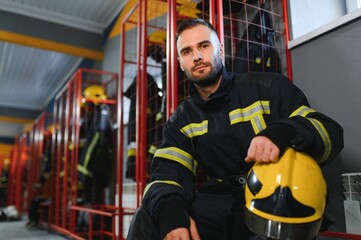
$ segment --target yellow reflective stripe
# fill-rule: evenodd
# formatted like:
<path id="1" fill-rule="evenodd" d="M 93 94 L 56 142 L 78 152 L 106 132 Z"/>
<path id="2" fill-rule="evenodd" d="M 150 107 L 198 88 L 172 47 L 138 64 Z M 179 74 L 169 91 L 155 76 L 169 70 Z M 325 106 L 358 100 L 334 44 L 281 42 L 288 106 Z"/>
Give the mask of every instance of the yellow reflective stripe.
<path id="1" fill-rule="evenodd" d="M 77 170 L 83 174 L 87 176 L 88 176 L 92 177 L 92 173 L 82 166 L 78 164 L 77 166 Z"/>
<path id="2" fill-rule="evenodd" d="M 95 146 L 98 141 L 100 133 L 97 131 L 94 136 L 88 149 L 86 153 L 85 160 L 83 166 L 86 170 L 88 164 L 89 164 L 90 159 L 91 155 L 91 153 L 92 153 Z"/>
<path id="3" fill-rule="evenodd" d="M 188 138 L 192 138 L 193 137 L 202 135 L 206 133 L 207 133 L 208 125 L 208 120 L 204 120 L 203 122 L 199 123 L 191 123 L 182 128 L 180 131 L 185 134 Z"/>
<path id="4" fill-rule="evenodd" d="M 229 113 L 230 120 L 232 125 L 236 123 L 249 121 L 258 116 L 264 114 L 270 114 L 269 101 L 258 101 L 245 108 L 239 108 L 234 110 Z"/>
<path id="5" fill-rule="evenodd" d="M 266 124 L 264 118 L 263 119 L 263 114 L 270 114 L 270 112 L 269 101 L 258 101 L 245 108 L 239 108 L 232 111 L 229 114 L 231 125 L 241 122 L 245 122 L 250 121 L 253 129 L 256 134 L 258 133 L 265 128 L 266 128 Z"/>
<path id="6" fill-rule="evenodd" d="M 74 144 L 72 143 L 70 143 L 68 147 L 68 148 L 71 152 L 74 148 Z"/>
<path id="7" fill-rule="evenodd" d="M 315 110 L 307 106 L 303 105 L 291 113 L 290 117 L 296 116 L 296 115 L 304 117 L 311 122 L 318 132 L 324 144 L 324 153 L 319 161 L 320 162 L 322 162 L 326 160 L 329 156 L 331 152 L 331 141 L 327 131 L 321 122 L 315 119 L 307 117 L 306 116 L 311 113 L 316 112 Z"/>
<path id="8" fill-rule="evenodd" d="M 160 157 L 165 158 L 169 160 L 175 161 L 181 164 L 187 168 L 194 174 L 195 174 L 196 168 L 196 161 L 194 161 L 192 156 L 188 153 L 178 148 L 174 147 L 167 147 L 169 148 L 164 148 L 158 149 L 155 153 L 154 157 Z"/>
<path id="9" fill-rule="evenodd" d="M 291 114 L 289 117 L 292 117 L 297 115 L 301 116 L 306 117 L 309 113 L 316 112 L 315 110 L 306 106 L 303 105 L 301 106 L 293 112 Z"/>
<path id="10" fill-rule="evenodd" d="M 174 185 L 180 187 L 183 191 L 183 187 L 178 183 L 174 181 L 168 180 L 158 180 L 154 181 L 147 185 L 144 190 L 143 197 L 150 188 L 152 186 L 155 184 L 160 183 L 172 185 Z"/>
<path id="11" fill-rule="evenodd" d="M 331 152 L 331 141 L 328 134 L 326 130 L 321 122 L 315 119 L 309 118 L 307 118 L 313 125 L 316 129 L 320 135 L 324 143 L 324 153 L 320 159 L 319 158 L 319 162 L 322 162 L 326 160 L 329 156 Z"/>
<path id="12" fill-rule="evenodd" d="M 163 112 L 158 112 L 156 115 L 156 121 L 158 121 L 162 119 L 163 118 L 162 113 Z"/>
<path id="13" fill-rule="evenodd" d="M 154 155 L 157 149 L 158 148 L 154 145 L 151 145 L 148 150 L 148 153 Z"/>
<path id="14" fill-rule="evenodd" d="M 130 148 L 128 151 L 128 157 L 131 157 L 136 155 L 136 150 L 134 148 Z"/>
<path id="15" fill-rule="evenodd" d="M 7 181 L 7 177 L 1 177 L 1 182 L 3 182 Z"/>

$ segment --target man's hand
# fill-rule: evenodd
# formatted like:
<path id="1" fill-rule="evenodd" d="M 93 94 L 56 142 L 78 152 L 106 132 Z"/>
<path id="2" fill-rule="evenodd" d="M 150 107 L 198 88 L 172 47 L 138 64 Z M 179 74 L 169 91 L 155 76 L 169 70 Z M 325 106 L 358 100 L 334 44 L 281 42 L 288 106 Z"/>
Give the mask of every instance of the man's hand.
<path id="1" fill-rule="evenodd" d="M 196 227 L 195 221 L 191 218 L 190 219 L 190 231 L 186 228 L 178 228 L 171 231 L 167 234 L 163 240 L 200 240 L 200 237 L 198 231 Z"/>
<path id="2" fill-rule="evenodd" d="M 280 150 L 279 149 L 271 140 L 266 137 L 262 136 L 257 136 L 252 139 L 250 146 L 248 150 L 247 156 L 245 159 L 246 162 L 250 162 L 252 161 L 259 162 L 263 162 L 267 163 L 272 162 L 277 162 L 279 159 Z"/>
<path id="3" fill-rule="evenodd" d="M 189 230 L 186 228 L 178 228 L 171 231 L 167 234 L 163 240 L 190 240 L 189 234 Z"/>

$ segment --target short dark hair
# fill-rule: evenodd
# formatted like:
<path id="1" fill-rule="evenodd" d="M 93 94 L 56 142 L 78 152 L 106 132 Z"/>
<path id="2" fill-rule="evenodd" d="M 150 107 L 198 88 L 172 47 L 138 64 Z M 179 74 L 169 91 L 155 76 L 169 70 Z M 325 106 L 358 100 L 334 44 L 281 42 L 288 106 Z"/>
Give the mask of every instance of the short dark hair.
<path id="1" fill-rule="evenodd" d="M 185 30 L 189 29 L 198 25 L 203 25 L 207 27 L 217 34 L 217 32 L 215 28 L 214 28 L 212 24 L 205 20 L 200 18 L 189 18 L 191 19 L 186 19 L 179 22 L 177 29 L 176 36 L 176 40 L 177 40 L 180 34 Z"/>

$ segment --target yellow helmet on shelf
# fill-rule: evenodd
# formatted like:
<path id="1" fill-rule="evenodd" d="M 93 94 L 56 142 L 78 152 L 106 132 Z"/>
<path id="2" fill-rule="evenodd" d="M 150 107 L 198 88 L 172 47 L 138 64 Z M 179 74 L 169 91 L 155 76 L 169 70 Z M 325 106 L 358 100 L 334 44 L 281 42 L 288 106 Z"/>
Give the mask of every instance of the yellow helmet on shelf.
<path id="1" fill-rule="evenodd" d="M 289 147 L 277 163 L 255 163 L 248 175 L 245 190 L 245 214 L 247 226 L 255 233 L 264 236 L 276 239 L 310 239 L 316 236 L 319 230 L 321 224 L 326 202 L 327 187 L 320 168 L 317 162 L 311 157 L 304 153 L 298 152 Z"/>
<path id="2" fill-rule="evenodd" d="M 10 167 L 11 162 L 10 158 L 5 158 L 3 161 L 3 170 L 8 171 Z"/>
<path id="3" fill-rule="evenodd" d="M 54 124 L 50 124 L 46 129 L 49 133 L 53 133 L 55 129 Z"/>
<path id="4" fill-rule="evenodd" d="M 166 32 L 167 31 L 160 29 L 162 30 L 159 30 L 155 31 L 148 35 L 148 40 L 151 42 L 153 42 L 161 44 L 165 44 L 166 42 L 166 37 L 167 39 Z"/>
<path id="5" fill-rule="evenodd" d="M 102 86 L 98 85 L 91 85 L 86 88 L 85 88 L 83 92 L 83 96 L 88 100 L 90 100 L 96 104 L 103 100 L 107 100 L 107 96 L 105 92 L 105 90 Z"/>

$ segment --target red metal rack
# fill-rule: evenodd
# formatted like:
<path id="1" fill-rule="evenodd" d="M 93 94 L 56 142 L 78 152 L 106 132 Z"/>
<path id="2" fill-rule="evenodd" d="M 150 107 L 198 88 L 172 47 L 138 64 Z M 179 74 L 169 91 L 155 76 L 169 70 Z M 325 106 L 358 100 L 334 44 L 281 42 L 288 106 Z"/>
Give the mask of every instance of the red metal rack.
<path id="1" fill-rule="evenodd" d="M 28 205 L 27 207 L 28 198 L 26 184 L 26 180 L 28 172 L 26 169 L 28 158 L 29 160 L 29 146 L 28 141 L 29 135 L 26 131 L 16 137 L 15 140 L 14 148 L 12 152 L 11 160 L 11 164 L 9 174 L 8 190 L 7 199 L 7 205 L 13 205 L 17 208 L 19 212 L 23 213 L 27 211 Z"/>
<path id="2" fill-rule="evenodd" d="M 4 167 L 4 161 L 5 157 L 2 155 L 0 155 L 0 207 L 6 206 L 7 190 L 7 183 L 6 185 L 2 185 L 4 184 L 4 177 L 8 178 L 8 170 L 5 174 Z M 7 174 L 7 176 L 4 175 Z"/>
<path id="3" fill-rule="evenodd" d="M 342 239 L 346 239 L 361 240 L 361 235 L 359 234 L 346 233 L 342 232 L 328 231 L 324 231 L 326 232 L 321 232 L 317 235 L 320 236 L 333 238 Z"/>
<path id="4" fill-rule="evenodd" d="M 56 95 L 55 99 L 53 119 L 54 129 L 52 144 L 52 166 L 55 179 L 55 188 L 52 198 L 52 202 L 49 209 L 52 217 L 49 223 L 51 229 L 70 236 L 75 239 L 89 239 L 100 236 L 111 236 L 114 240 L 116 235 L 115 221 L 120 203 L 116 200 L 116 196 L 119 192 L 114 187 L 118 185 L 120 163 L 115 156 L 113 160 L 113 166 L 109 166 L 108 172 L 113 169 L 112 174 L 114 178 L 113 183 L 112 196 L 105 200 L 103 192 L 97 193 L 104 198 L 101 204 L 88 203 L 84 204 L 79 202 L 81 188 L 84 183 L 79 184 L 79 155 L 81 154 L 82 142 L 81 125 L 86 120 L 87 114 L 92 110 L 91 106 L 107 105 L 112 112 L 110 120 L 113 124 L 110 127 L 116 127 L 118 106 L 117 101 L 118 76 L 114 73 L 91 69 L 78 69 L 72 76 L 60 92 Z M 100 216 L 100 227 L 103 227 L 104 216 L 109 217 L 113 227 L 107 230 L 100 228 L 94 229 L 91 220 L 86 227 L 87 230 L 78 228 L 77 217 L 82 214 L 87 214 Z M 91 85 L 97 85 L 103 87 L 108 98 L 95 101 L 93 98 L 84 98 L 82 91 Z M 90 129 L 85 129 L 83 135 Z M 116 146 L 113 151 L 117 151 Z"/>
<path id="5" fill-rule="evenodd" d="M 200 17 L 208 20 L 215 25 L 222 42 L 226 50 L 226 67 L 232 71 L 237 67 L 232 64 L 236 58 L 235 53 L 240 42 L 244 42 L 247 48 L 253 43 L 251 38 L 241 39 L 242 35 L 248 31 L 247 27 L 254 24 L 248 17 L 261 11 L 266 11 L 273 21 L 274 39 L 274 47 L 280 56 L 281 62 L 277 62 L 283 73 L 291 77 L 291 67 L 287 47 L 287 27 L 285 23 L 287 19 L 286 2 L 270 0 L 263 5 L 258 1 L 237 1 L 229 0 L 225 1 L 203 0 L 196 4 L 190 1 L 171 0 L 167 1 L 149 1 L 139 0 L 128 13 L 124 19 L 121 26 L 120 82 L 119 95 L 119 119 L 121 124 L 119 130 L 119 158 L 125 162 L 126 156 L 127 142 L 124 137 L 126 134 L 125 130 L 131 123 L 124 120 L 129 113 L 124 96 L 124 92 L 136 73 L 137 88 L 136 93 L 137 98 L 136 113 L 136 166 L 135 183 L 129 182 L 125 177 L 121 179 L 122 206 L 120 221 L 120 228 L 123 228 L 123 238 L 125 237 L 130 220 L 136 208 L 141 204 L 141 200 L 147 181 L 146 163 L 149 140 L 147 136 L 148 127 L 146 110 L 149 103 L 147 95 L 147 73 L 152 66 L 149 62 L 149 47 L 152 43 L 148 37 L 151 33 L 161 30 L 166 30 L 166 39 L 153 45 L 153 50 L 158 46 L 163 52 L 164 64 L 155 66 L 161 68 L 163 76 L 162 85 L 163 92 L 166 96 L 165 100 L 164 119 L 170 116 L 183 98 L 188 95 L 189 82 L 185 80 L 185 75 L 179 71 L 175 40 L 175 34 L 178 21 L 185 18 L 194 17 Z M 241 59 L 249 64 L 252 60 L 245 57 Z M 265 42 L 259 42 L 258 46 L 266 46 Z"/>
<path id="6" fill-rule="evenodd" d="M 43 169 L 40 168 L 44 167 L 41 165 L 44 164 L 43 160 L 46 160 L 44 150 L 45 144 L 44 146 L 45 141 L 49 142 L 51 139 L 51 132 L 47 128 L 52 122 L 52 117 L 49 113 L 43 112 L 35 119 L 32 125 L 32 128 L 29 133 L 29 159 L 27 162 L 27 171 L 28 173 L 26 181 L 28 197 L 28 206 L 30 206 L 30 201 L 36 197 L 37 193 L 35 187 L 34 189 L 34 184 L 40 182 L 40 176 Z"/>
<path id="7" fill-rule="evenodd" d="M 143 0 L 136 3 L 124 19 L 121 26 L 122 32 L 120 44 L 121 48 L 120 59 L 120 84 L 119 93 L 120 99 L 119 103 L 120 108 L 119 115 L 120 123 L 119 134 L 120 138 L 119 145 L 119 159 L 123 159 L 124 164 L 128 162 L 128 157 L 127 153 L 134 149 L 135 163 L 134 169 L 124 169 L 124 172 L 129 171 L 134 171 L 134 175 L 122 176 L 120 187 L 122 207 L 119 227 L 122 231 L 122 239 L 125 239 L 131 218 L 135 210 L 141 203 L 142 196 L 149 177 L 149 168 L 152 152 L 161 141 L 161 134 L 166 115 L 164 80 L 166 73 L 166 23 L 167 1 L 145 1 Z M 129 96 L 129 89 L 135 86 L 135 88 Z M 134 146 L 130 146 L 132 141 L 134 141 Z M 134 133 L 131 129 L 135 129 Z"/>
<path id="8" fill-rule="evenodd" d="M 202 1 L 196 5 L 192 4 L 188 1 L 173 0 L 169 1 L 151 1 L 139 0 L 128 13 L 122 23 L 120 62 L 120 74 L 119 83 L 112 78 L 113 87 L 109 87 L 103 80 L 97 80 L 85 78 L 95 74 L 116 76 L 110 73 L 86 69 L 79 69 L 72 77 L 56 97 L 54 108 L 54 126 L 52 154 L 53 163 L 52 165 L 56 180 L 52 203 L 50 207 L 51 216 L 50 223 L 51 228 L 71 236 L 76 239 L 91 238 L 95 236 L 108 236 L 112 238 L 124 239 L 133 213 L 140 203 L 149 175 L 147 168 L 148 149 L 150 145 L 158 145 L 161 139 L 149 139 L 149 132 L 153 131 L 157 135 L 161 129 L 165 119 L 169 117 L 177 106 L 179 101 L 188 94 L 188 87 L 189 83 L 185 81 L 185 75 L 179 74 L 175 44 L 175 32 L 178 20 L 189 17 L 203 17 L 215 25 L 226 50 L 226 66 L 231 70 L 236 69 L 232 62 L 236 59 L 235 52 L 240 42 L 245 42 L 248 47 L 252 43 L 252 39 L 241 39 L 242 36 L 252 22 L 248 19 L 250 12 L 261 12 L 261 6 L 259 2 L 254 0 L 252 4 L 242 1 Z M 111 92 L 112 98 L 103 102 L 113 106 L 114 114 L 114 120 L 117 124 L 116 179 L 115 183 L 117 196 L 114 206 L 105 204 L 85 206 L 78 204 L 78 173 L 77 169 L 80 151 L 80 129 L 81 119 L 84 112 L 81 101 L 82 97 L 81 93 L 86 84 L 95 83 L 102 84 Z M 287 55 L 287 24 L 283 24 L 286 18 L 285 2 L 269 0 L 266 11 L 272 18 L 276 34 L 274 38 L 275 43 L 274 47 L 281 56 L 281 61 L 276 64 L 282 65 L 282 72 L 291 76 L 289 55 Z M 149 93 L 148 76 L 150 71 L 158 80 L 157 85 L 162 87 L 164 107 L 159 113 L 164 115 L 162 121 L 150 127 L 148 114 L 152 99 L 156 98 L 156 92 Z M 128 142 L 125 137 L 131 124 L 135 124 L 135 170 L 134 179 L 127 179 L 124 174 L 127 156 Z M 136 102 L 134 119 L 128 120 L 127 117 L 132 109 L 128 105 L 124 93 L 135 78 L 136 84 L 134 95 Z M 81 213 L 86 213 L 90 218 L 87 231 L 78 231 L 76 218 Z M 112 223 L 110 230 L 99 229 L 92 229 L 93 217 L 98 217 L 101 225 L 105 218 L 110 218 Z M 149 36 L 158 31 L 166 32 L 164 39 L 155 40 Z M 162 62 L 148 60 L 151 55 Z M 239 12 L 233 11 L 233 8 L 237 9 L 238 3 Z M 266 45 L 261 41 L 258 45 Z M 118 218 L 118 224 L 114 223 Z"/>

